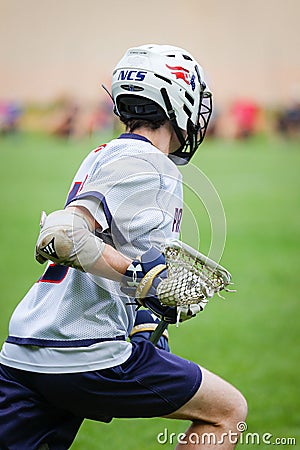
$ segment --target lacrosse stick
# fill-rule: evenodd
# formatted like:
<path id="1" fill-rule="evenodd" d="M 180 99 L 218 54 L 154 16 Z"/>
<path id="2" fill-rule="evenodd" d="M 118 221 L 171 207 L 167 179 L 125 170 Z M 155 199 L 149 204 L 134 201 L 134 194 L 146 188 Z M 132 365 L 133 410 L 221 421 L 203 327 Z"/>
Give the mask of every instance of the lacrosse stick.
<path id="1" fill-rule="evenodd" d="M 162 250 L 165 256 L 168 273 L 168 277 L 161 282 L 157 288 L 157 295 L 160 302 L 164 305 L 177 307 L 177 326 L 182 312 L 188 312 L 192 304 L 198 304 L 203 310 L 209 300 L 216 294 L 223 299 L 219 291 L 236 292 L 226 287 L 231 284 L 231 275 L 226 269 L 207 257 L 181 241 L 173 240 L 166 243 Z M 156 329 L 152 334 L 150 341 L 155 345 L 168 325 L 169 324 L 162 319 Z"/>

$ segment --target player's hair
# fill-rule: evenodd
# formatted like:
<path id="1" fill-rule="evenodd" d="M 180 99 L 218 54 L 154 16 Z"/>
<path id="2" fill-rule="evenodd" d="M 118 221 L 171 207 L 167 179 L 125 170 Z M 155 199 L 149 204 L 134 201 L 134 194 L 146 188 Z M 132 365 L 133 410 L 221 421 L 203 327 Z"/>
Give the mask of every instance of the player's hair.
<path id="1" fill-rule="evenodd" d="M 146 128 L 152 130 L 157 130 L 167 122 L 167 119 L 162 119 L 154 121 L 138 119 L 121 119 L 121 121 L 125 124 L 126 128 L 126 130 L 130 133 L 132 133 L 138 129 L 142 128 Z"/>
<path id="2" fill-rule="evenodd" d="M 156 130 L 166 123 L 168 119 L 163 109 L 153 101 L 141 96 L 135 96 L 121 95 L 119 98 L 118 106 L 120 113 L 120 120 L 125 124 L 127 131 L 132 133 L 139 128 L 144 127 L 152 130 Z"/>

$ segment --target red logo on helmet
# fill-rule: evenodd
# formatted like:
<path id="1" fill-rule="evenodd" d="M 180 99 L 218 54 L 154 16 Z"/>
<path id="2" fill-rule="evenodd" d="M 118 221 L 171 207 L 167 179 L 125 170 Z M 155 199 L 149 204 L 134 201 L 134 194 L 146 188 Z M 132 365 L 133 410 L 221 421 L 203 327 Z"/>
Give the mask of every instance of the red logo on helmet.
<path id="1" fill-rule="evenodd" d="M 189 76 L 189 70 L 186 69 L 180 66 L 176 66 L 174 67 L 167 65 L 165 66 L 173 72 L 170 72 L 176 76 L 176 79 L 181 79 L 189 85 L 190 85 Z"/>

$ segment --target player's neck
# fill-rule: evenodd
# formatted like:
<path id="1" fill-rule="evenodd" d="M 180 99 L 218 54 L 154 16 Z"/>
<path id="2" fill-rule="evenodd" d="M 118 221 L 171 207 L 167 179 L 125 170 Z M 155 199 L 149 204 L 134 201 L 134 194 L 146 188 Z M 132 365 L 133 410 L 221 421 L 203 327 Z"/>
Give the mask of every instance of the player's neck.
<path id="1" fill-rule="evenodd" d="M 152 130 L 146 127 L 142 127 L 134 131 L 134 133 L 141 135 L 145 137 L 158 149 L 164 154 L 168 155 L 172 149 L 170 148 L 171 144 L 172 136 L 172 128 L 171 130 L 168 123 L 155 130 Z"/>

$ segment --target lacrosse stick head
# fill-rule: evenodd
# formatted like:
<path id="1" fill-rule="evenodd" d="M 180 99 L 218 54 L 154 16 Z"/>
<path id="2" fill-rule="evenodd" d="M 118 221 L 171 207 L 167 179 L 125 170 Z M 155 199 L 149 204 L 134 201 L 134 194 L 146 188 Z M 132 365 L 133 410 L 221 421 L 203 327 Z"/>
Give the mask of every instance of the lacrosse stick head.
<path id="1" fill-rule="evenodd" d="M 219 292 L 223 290 L 231 292 L 233 291 L 227 288 L 231 280 L 231 275 L 226 269 L 207 257 L 181 241 L 175 240 L 171 240 L 164 244 L 162 250 L 165 256 L 168 273 L 168 277 L 161 282 L 157 288 L 157 295 L 161 303 L 169 306 L 186 307 L 193 304 L 200 304 L 204 307 L 208 300 L 216 294 L 220 296 Z"/>

